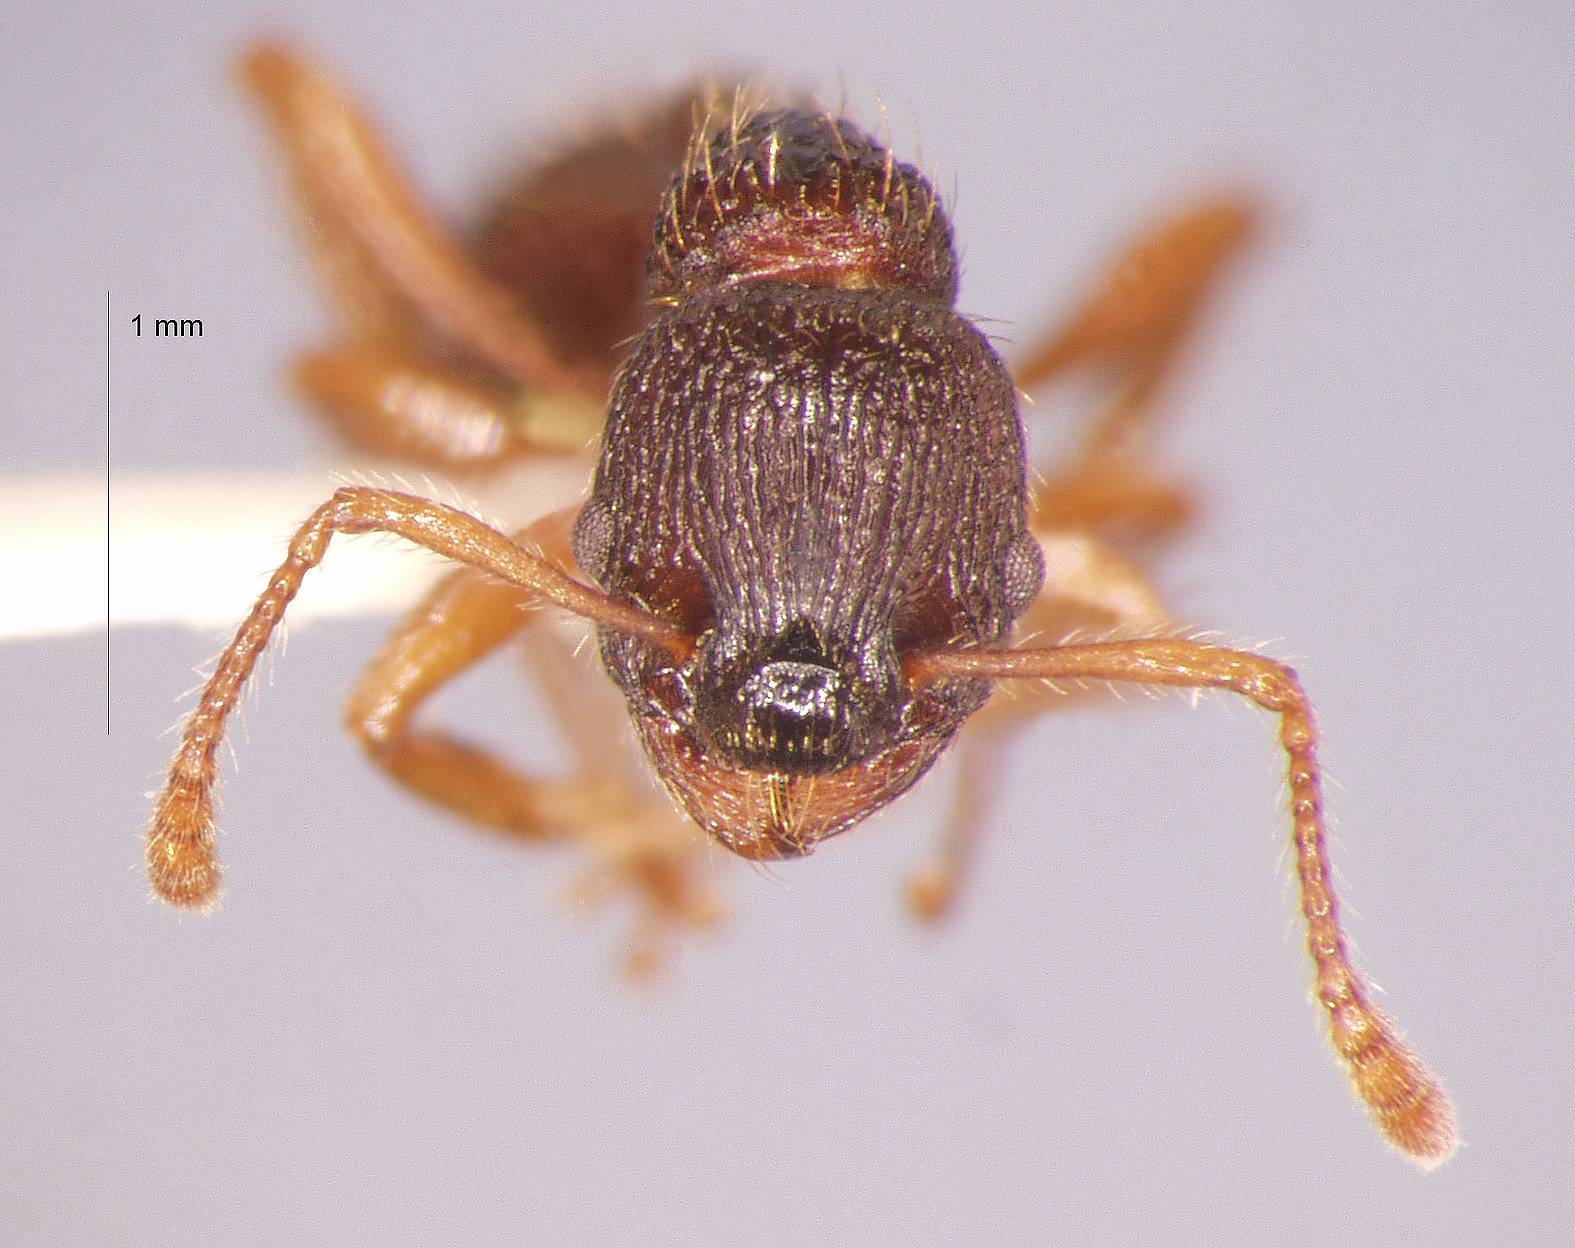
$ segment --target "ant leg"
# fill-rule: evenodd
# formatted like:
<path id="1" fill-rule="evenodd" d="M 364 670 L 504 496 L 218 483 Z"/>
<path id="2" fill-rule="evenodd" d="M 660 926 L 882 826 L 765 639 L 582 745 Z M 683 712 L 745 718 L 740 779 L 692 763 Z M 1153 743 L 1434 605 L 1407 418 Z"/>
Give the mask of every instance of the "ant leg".
<path id="1" fill-rule="evenodd" d="M 608 758 L 608 744 L 627 734 L 624 726 L 597 720 L 594 743 L 585 724 L 587 699 L 595 706 L 594 693 L 572 681 L 577 665 L 559 644 L 550 622 L 532 618 L 528 594 L 481 571 L 465 568 L 444 581 L 409 615 L 362 675 L 346 707 L 346 722 L 374 762 L 396 780 L 432 802 L 483 825 L 527 840 L 572 839 L 592 852 L 599 892 L 632 885 L 645 907 L 628 959 L 630 971 L 645 972 L 660 961 L 659 939 L 678 923 L 700 925 L 716 917 L 720 907 L 694 877 L 703 839 L 665 804 L 645 799 Z M 575 774 L 561 781 L 524 776 L 488 752 L 441 733 L 414 729 L 412 720 L 429 695 L 518 634 L 527 644 L 527 655 L 576 759 Z M 554 560 L 567 560 L 570 510 L 539 520 L 516 540 Z"/>
<path id="2" fill-rule="evenodd" d="M 1090 452 L 1113 449 L 1131 432 L 1130 425 L 1152 397 L 1153 384 L 1196 319 L 1223 266 L 1245 240 L 1253 223 L 1253 211 L 1241 198 L 1221 197 L 1194 207 L 1144 234 L 1100 277 L 1070 320 L 1031 349 L 1013 371 L 1018 386 L 1031 391 L 1078 366 L 1096 364 L 1118 367 L 1129 375 L 1127 394 L 1134 396 L 1131 403 L 1118 402 L 1086 435 L 1085 445 Z"/>
<path id="3" fill-rule="evenodd" d="M 1150 584 L 1131 563 L 1086 532 L 1039 534 L 1048 578 L 1038 597 L 1018 620 L 1015 631 L 1021 638 L 1058 645 L 1076 636 L 1155 637 L 1176 627 Z M 1063 709 L 1080 700 L 1080 694 L 1036 684 L 993 699 L 969 720 L 952 750 L 957 760 L 955 787 L 939 841 L 930 859 L 910 873 L 905 883 L 906 900 L 915 917 L 927 921 L 944 917 L 954 904 L 973 859 L 1007 739 L 1028 721 L 1046 712 Z"/>
<path id="4" fill-rule="evenodd" d="M 478 269 L 414 194 L 366 120 L 342 91 L 302 57 L 283 47 L 265 43 L 254 46 L 242 59 L 241 74 L 261 103 L 288 161 L 302 209 L 313 225 L 310 235 L 329 285 L 354 336 L 393 345 L 408 344 L 434 333 L 513 380 L 545 390 L 574 393 L 593 403 L 603 399 L 603 377 L 590 378 L 563 366 L 550 351 L 540 329 L 506 289 Z"/>
<path id="5" fill-rule="evenodd" d="M 1034 530 L 1078 530 L 1126 534 L 1136 538 L 1156 537 L 1179 531 L 1190 522 L 1196 510 L 1192 491 L 1122 456 L 1081 456 L 1053 475 L 1046 478 L 1035 493 L 1030 513 Z"/>
<path id="6" fill-rule="evenodd" d="M 593 904 L 633 889 L 642 906 L 627 947 L 624 969 L 633 978 L 644 978 L 662 966 L 675 928 L 708 926 L 722 917 L 723 905 L 706 883 L 712 858 L 708 841 L 663 792 L 654 787 L 628 723 L 627 706 L 596 664 L 579 654 L 561 626 L 526 629 L 521 649 L 534 686 L 553 711 L 578 773 L 616 794 L 615 815 L 577 829 L 591 859 L 571 891 L 577 903 Z"/>
<path id="7" fill-rule="evenodd" d="M 537 839 L 556 833 L 573 816 L 574 786 L 555 786 L 524 778 L 486 752 L 442 734 L 413 731 L 410 720 L 431 694 L 532 624 L 530 592 L 469 567 L 446 578 L 407 616 L 364 671 L 347 703 L 344 720 L 373 762 L 398 781 L 429 800 L 480 824 Z M 515 538 L 523 547 L 537 548 L 532 528 Z"/>
<path id="8" fill-rule="evenodd" d="M 1280 717 L 1280 740 L 1289 761 L 1293 841 L 1302 912 L 1308 928 L 1307 947 L 1315 967 L 1316 997 L 1328 1015 L 1331 1038 L 1360 1099 L 1367 1105 L 1381 1133 L 1395 1147 L 1429 1168 L 1447 1159 L 1457 1145 L 1454 1118 L 1448 1096 L 1399 1036 L 1397 1029 L 1369 1000 L 1368 992 L 1352 962 L 1340 922 L 1327 851 L 1319 769 L 1315 757 L 1316 732 L 1311 707 L 1292 668 L 1258 655 L 1188 641 L 1152 640 L 1009 650 L 929 651 L 908 660 L 910 678 L 919 682 L 965 677 L 1091 680 L 1177 687 L 1228 689 Z"/>
<path id="9" fill-rule="evenodd" d="M 1118 522 L 1141 533 L 1165 532 L 1185 522 L 1191 511 L 1189 492 L 1142 468 L 1135 459 L 1137 436 L 1227 260 L 1238 251 L 1252 225 L 1253 211 L 1239 198 L 1219 198 L 1190 210 L 1146 234 L 1106 271 L 1065 326 L 1030 349 L 1013 371 L 1018 385 L 1029 391 L 1080 368 L 1095 368 L 1114 378 L 1117 393 L 1093 419 L 1070 466 L 1048 482 L 1038 495 L 1033 512 L 1035 527 L 1101 527 Z"/>
<path id="10" fill-rule="evenodd" d="M 971 725 L 958 738 L 951 750 L 956 758 L 956 781 L 939 840 L 927 861 L 909 871 L 904 881 L 904 899 L 913 918 L 929 924 L 950 915 L 975 858 L 979 833 L 987 814 L 985 794 L 995 791 L 998 772 L 1000 724 L 994 724 L 993 731 L 976 729 Z"/>
<path id="11" fill-rule="evenodd" d="M 388 532 L 520 588 L 530 603 L 556 606 L 611 628 L 626 631 L 681 656 L 693 643 L 687 635 L 655 616 L 580 583 L 555 566 L 462 511 L 411 496 L 383 490 L 347 487 L 339 490 L 310 516 L 290 541 L 288 555 L 218 661 L 186 723 L 146 839 L 146 866 L 155 894 L 176 905 L 202 907 L 214 901 L 218 883 L 213 812 L 216 749 L 230 709 L 307 572 L 320 562 L 334 533 Z"/>
<path id="12" fill-rule="evenodd" d="M 454 470 L 491 468 L 538 450 L 578 452 L 594 439 L 605 418 L 602 410 L 576 397 L 531 389 L 514 392 L 413 353 L 370 342 L 352 342 L 304 357 L 294 370 L 297 387 L 313 402 L 348 443 L 366 450 Z"/>

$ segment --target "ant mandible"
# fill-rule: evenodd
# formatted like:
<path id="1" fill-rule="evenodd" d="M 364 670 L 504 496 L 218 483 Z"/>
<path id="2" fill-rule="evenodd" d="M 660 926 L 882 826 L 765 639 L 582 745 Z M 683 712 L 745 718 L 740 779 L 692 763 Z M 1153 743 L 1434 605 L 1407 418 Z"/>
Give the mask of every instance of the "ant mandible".
<path id="1" fill-rule="evenodd" d="M 1276 715 L 1289 768 L 1294 856 L 1316 987 L 1338 1053 L 1385 1138 L 1425 1165 L 1447 1158 L 1456 1138 L 1448 1098 L 1373 1003 L 1350 958 L 1331 882 L 1312 711 L 1293 670 L 1263 656 L 1180 638 L 1138 569 L 1111 544 L 1113 531 L 1171 529 L 1185 517 L 1186 494 L 1140 466 L 1133 436 L 1217 272 L 1249 228 L 1250 211 L 1234 198 L 1211 201 L 1167 223 L 1126 254 L 1068 323 L 1008 371 L 982 333 L 953 309 L 958 277 L 949 221 L 927 179 L 853 124 L 807 108 L 750 106 L 697 92 L 540 164 L 499 208 L 474 254 L 450 239 L 398 173 L 365 118 L 323 74 L 283 47 L 257 45 L 242 66 L 283 147 L 347 336 L 299 365 L 298 384 L 353 443 L 434 463 L 472 469 L 602 436 L 589 501 L 510 537 L 456 508 L 386 489 L 342 487 L 298 529 L 278 570 L 218 662 L 185 726 L 147 836 L 146 863 L 156 895 L 178 906 L 204 907 L 215 899 L 214 758 L 226 717 L 288 604 L 335 534 L 391 533 L 465 565 L 430 593 L 378 655 L 350 699 L 348 722 L 377 764 L 430 801 L 528 837 L 596 837 L 602 827 L 642 823 L 616 786 L 529 780 L 485 751 L 411 724 L 431 692 L 526 628 L 529 607 L 551 605 L 595 624 L 604 661 L 662 783 L 696 824 L 733 852 L 755 860 L 801 856 L 911 788 L 972 718 L 988 731 L 1042 709 L 1052 686 L 1078 681 L 1231 690 Z M 1118 376 L 1117 392 L 1060 473 L 1030 490 L 1015 394 L 1090 365 Z M 620 863 L 657 913 L 678 920 L 699 913 L 679 839 L 637 836 Z M 957 833 L 912 892 L 922 912 L 945 905 L 963 865 L 967 836 Z M 995 681 L 1029 679 L 1034 696 L 984 710 Z M 1008 646 L 1013 626 L 1037 630 L 1038 644 Z M 631 336 L 634 346 L 614 374 L 609 361 Z M 1073 640 L 1094 625 L 1106 640 Z"/>

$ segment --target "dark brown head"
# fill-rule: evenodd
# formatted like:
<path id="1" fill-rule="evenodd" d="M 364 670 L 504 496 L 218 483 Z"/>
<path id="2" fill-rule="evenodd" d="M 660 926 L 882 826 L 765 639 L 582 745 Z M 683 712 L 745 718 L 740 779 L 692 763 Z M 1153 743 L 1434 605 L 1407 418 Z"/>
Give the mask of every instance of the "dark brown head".
<path id="1" fill-rule="evenodd" d="M 603 588 L 673 622 L 696 639 L 684 659 L 632 636 L 603 629 L 602 652 L 664 781 L 701 826 L 737 852 L 757 858 L 799 854 L 894 798 L 920 777 L 989 692 L 980 680 L 910 686 L 901 661 L 914 648 L 999 641 L 1037 591 L 1043 569 L 1024 523 L 1023 451 L 1012 384 L 986 339 L 949 308 L 955 279 L 948 226 L 926 182 L 847 123 L 800 111 L 768 112 L 710 139 L 709 154 L 682 171 L 658 225 L 651 272 L 661 307 L 616 382 L 593 492 L 576 525 L 575 558 Z"/>

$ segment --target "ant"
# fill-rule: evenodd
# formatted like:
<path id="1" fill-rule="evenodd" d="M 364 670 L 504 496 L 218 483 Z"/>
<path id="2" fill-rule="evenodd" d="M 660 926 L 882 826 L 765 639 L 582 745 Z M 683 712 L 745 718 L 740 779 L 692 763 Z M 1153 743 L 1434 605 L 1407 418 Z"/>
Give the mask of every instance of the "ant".
<path id="1" fill-rule="evenodd" d="M 508 536 L 457 508 L 379 487 L 341 487 L 299 527 L 281 564 L 213 670 L 185 727 L 146 839 L 146 862 L 155 894 L 176 906 L 207 907 L 218 889 L 213 808 L 216 748 L 231 707 L 300 584 L 336 534 L 391 533 L 463 565 L 406 618 L 353 691 L 347 720 L 375 763 L 424 797 L 482 823 L 534 838 L 626 835 L 616 867 L 667 920 L 704 917 L 685 869 L 695 839 L 665 835 L 617 782 L 530 780 L 488 753 L 411 722 L 428 694 L 526 629 L 530 607 L 553 606 L 595 625 L 602 660 L 669 795 L 711 838 L 749 860 L 796 857 L 910 789 L 973 719 L 976 740 L 1045 708 L 1055 687 L 1082 682 L 1231 690 L 1276 716 L 1289 767 L 1292 840 L 1316 988 L 1336 1050 L 1385 1138 L 1426 1166 L 1448 1157 L 1456 1136 L 1448 1097 L 1373 1003 L 1349 956 L 1331 883 L 1312 710 L 1293 670 L 1269 658 L 1181 637 L 1118 537 L 1172 530 L 1186 517 L 1187 493 L 1143 468 L 1132 442 L 1216 275 L 1249 230 L 1250 208 L 1223 197 L 1176 217 L 1131 248 L 1065 325 L 1008 370 L 983 333 L 954 310 L 958 268 L 948 218 L 930 182 L 855 125 L 817 110 L 690 93 L 536 166 L 504 200 L 471 250 L 436 224 L 349 98 L 295 52 L 259 44 L 244 57 L 243 72 L 283 147 L 346 338 L 300 363 L 298 385 L 352 443 L 469 470 L 582 443 L 600 429 L 600 456 L 587 502 Z M 1061 472 L 1030 489 L 1016 396 L 1079 368 L 1116 377 L 1116 394 Z M 957 828 L 910 895 L 921 913 L 943 909 L 966 861 L 967 831 Z M 985 707 L 999 681 L 1024 682 L 1031 696 Z M 601 740 L 581 741 L 587 772 L 606 771 Z M 1036 633 L 1035 644 L 1008 644 L 1014 626 Z"/>

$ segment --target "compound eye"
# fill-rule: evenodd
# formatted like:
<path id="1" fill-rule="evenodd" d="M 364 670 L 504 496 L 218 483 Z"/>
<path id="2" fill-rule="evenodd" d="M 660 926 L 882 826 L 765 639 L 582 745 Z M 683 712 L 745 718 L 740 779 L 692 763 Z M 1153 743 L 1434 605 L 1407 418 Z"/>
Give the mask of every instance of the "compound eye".
<path id="1" fill-rule="evenodd" d="M 1015 619 L 1028 609 L 1041 590 L 1045 574 L 1043 551 L 1037 538 L 1029 530 L 1023 530 L 1013 541 L 1007 551 L 1002 570 L 1002 583 L 1008 619 Z"/>

